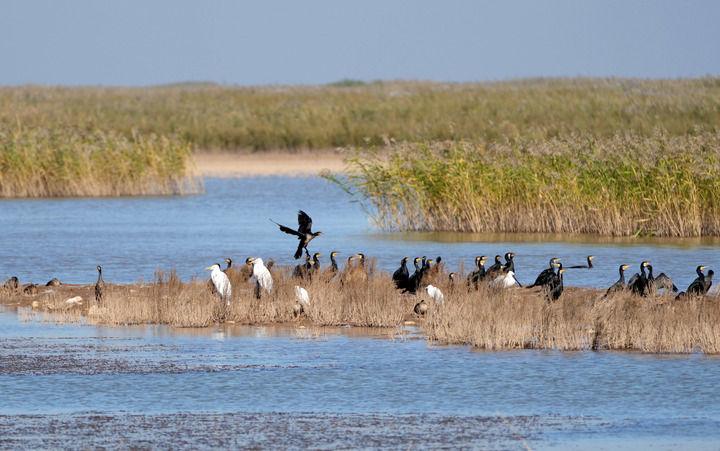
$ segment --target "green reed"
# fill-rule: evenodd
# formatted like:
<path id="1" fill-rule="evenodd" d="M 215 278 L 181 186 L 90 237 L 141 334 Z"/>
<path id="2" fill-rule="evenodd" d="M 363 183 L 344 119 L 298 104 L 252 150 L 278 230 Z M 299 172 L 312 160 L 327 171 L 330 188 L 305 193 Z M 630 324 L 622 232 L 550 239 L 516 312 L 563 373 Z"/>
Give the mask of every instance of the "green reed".
<path id="1" fill-rule="evenodd" d="M 429 231 L 584 233 L 624 236 L 630 235 L 687 236 L 720 235 L 720 132 L 698 132 L 692 135 L 672 136 L 664 132 L 656 132 L 649 136 L 622 135 L 606 138 L 578 135 L 539 141 L 529 140 L 482 143 L 457 142 L 398 144 L 380 152 L 362 151 L 350 161 L 351 173 L 346 183 L 369 201 L 378 223 L 386 229 Z"/>
<path id="2" fill-rule="evenodd" d="M 20 124 L 26 127 L 61 128 L 66 126 L 114 131 L 130 138 L 134 130 L 142 134 L 177 135 L 197 148 L 288 149 L 378 145 L 393 141 L 462 140 L 480 142 L 500 141 L 508 139 L 549 139 L 574 133 L 602 137 L 628 132 L 647 137 L 658 127 L 673 135 L 685 135 L 699 128 L 716 130 L 720 121 L 720 78 L 703 78 L 686 80 L 578 79 L 541 79 L 494 83 L 473 83 L 461 84 L 406 82 L 377 82 L 365 84 L 350 79 L 326 86 L 288 87 L 235 87 L 206 84 L 191 84 L 144 88 L 106 88 L 18 87 L 0 88 L 0 124 Z"/>
<path id="3" fill-rule="evenodd" d="M 194 177 L 190 146 L 179 141 L 155 135 L 142 135 L 133 133 L 128 137 L 113 131 L 89 130 L 73 128 L 40 128 L 14 127 L 0 125 L 0 197 L 43 197 L 187 194 L 202 191 L 202 183 Z"/>

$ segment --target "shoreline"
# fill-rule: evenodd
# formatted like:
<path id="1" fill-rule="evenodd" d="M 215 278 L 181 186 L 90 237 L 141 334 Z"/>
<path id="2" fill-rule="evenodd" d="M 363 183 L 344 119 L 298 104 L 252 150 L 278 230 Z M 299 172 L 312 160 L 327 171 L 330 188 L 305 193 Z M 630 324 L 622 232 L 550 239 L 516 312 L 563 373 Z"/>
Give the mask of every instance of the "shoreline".
<path id="1" fill-rule="evenodd" d="M 321 172 L 328 171 L 334 173 L 345 172 L 346 166 L 343 156 L 337 151 L 331 150 L 307 150 L 295 152 L 281 151 L 266 151 L 260 152 L 238 151 L 214 151 L 200 150 L 193 153 L 194 163 L 198 173 L 204 177 L 231 178 L 238 178 L 262 176 L 294 176 L 299 177 L 320 175 Z"/>

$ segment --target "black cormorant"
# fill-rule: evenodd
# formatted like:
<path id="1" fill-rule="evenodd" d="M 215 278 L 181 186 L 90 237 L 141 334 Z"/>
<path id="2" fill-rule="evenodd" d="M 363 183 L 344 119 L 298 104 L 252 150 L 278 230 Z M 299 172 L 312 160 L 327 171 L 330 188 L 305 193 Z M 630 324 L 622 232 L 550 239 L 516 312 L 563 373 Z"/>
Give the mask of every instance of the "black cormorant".
<path id="1" fill-rule="evenodd" d="M 648 282 L 648 293 L 654 295 L 658 289 L 664 289 L 667 294 L 671 291 L 677 293 L 678 289 L 670 277 L 663 273 L 660 274 L 656 277 L 653 276 L 653 269 L 652 265 L 648 265 L 648 274 L 647 278 Z"/>
<path id="2" fill-rule="evenodd" d="M 333 273 L 337 273 L 339 269 L 335 258 L 338 254 L 338 252 L 333 250 L 330 254 L 331 265 L 331 269 Z"/>
<path id="3" fill-rule="evenodd" d="M 469 274 L 467 280 L 468 282 L 468 286 L 478 289 L 480 281 L 484 279 L 486 274 L 485 265 L 487 258 L 485 255 L 475 257 L 475 264 L 477 269 Z"/>
<path id="4" fill-rule="evenodd" d="M 501 270 L 503 266 L 501 258 L 503 258 L 499 255 L 495 256 L 494 264 L 487 269 L 486 274 L 488 277 L 493 278 L 497 275 L 497 273 Z"/>
<path id="5" fill-rule="evenodd" d="M 643 261 L 640 265 L 640 273 L 634 274 L 628 282 L 628 286 L 634 294 L 637 294 L 641 296 L 646 296 L 649 294 L 648 289 L 648 280 L 646 272 L 646 267 L 650 265 L 650 261 Z"/>
<path id="6" fill-rule="evenodd" d="M 555 276 L 555 268 L 557 267 L 560 260 L 556 257 L 552 257 L 549 261 L 549 267 L 543 270 L 537 277 L 535 281 L 532 285 L 527 286 L 526 288 L 541 287 L 547 285 L 551 279 Z"/>
<path id="7" fill-rule="evenodd" d="M 609 287 L 604 296 L 604 298 L 614 293 L 619 292 L 626 290 L 628 286 L 625 281 L 625 272 L 630 266 L 626 264 L 621 264 L 619 267 L 619 278 L 614 284 Z"/>
<path id="8" fill-rule="evenodd" d="M 564 289 L 563 280 L 563 274 L 565 270 L 560 262 L 557 272 L 554 277 L 547 286 L 547 296 L 549 300 L 554 301 L 558 299 L 561 295 Z"/>
<path id="9" fill-rule="evenodd" d="M 105 287 L 105 283 L 102 276 L 102 268 L 99 264 L 96 269 L 98 273 L 98 278 L 95 285 L 95 298 L 97 302 L 102 302 L 104 295 Z"/>
<path id="10" fill-rule="evenodd" d="M 322 232 L 312 232 L 312 219 L 304 211 L 300 210 L 298 213 L 298 223 L 299 225 L 297 231 L 291 228 L 280 224 L 270 219 L 274 223 L 279 226 L 280 230 L 285 233 L 293 235 L 297 237 L 299 241 L 297 249 L 294 255 L 295 260 L 301 257 L 303 250 L 308 253 L 307 246 L 313 239 L 322 234 Z"/>
<path id="11" fill-rule="evenodd" d="M 581 269 L 585 268 L 589 269 L 593 268 L 593 263 L 594 256 L 592 255 L 588 255 L 586 259 L 587 263 L 583 265 L 577 265 L 566 267 L 566 269 Z"/>
<path id="12" fill-rule="evenodd" d="M 392 278 L 395 284 L 396 288 L 401 289 L 406 288 L 410 275 L 407 267 L 407 263 L 408 257 L 403 257 L 400 263 L 400 267 L 393 273 Z"/>
<path id="13" fill-rule="evenodd" d="M 230 270 L 231 269 L 233 261 L 233 260 L 229 257 L 224 260 L 226 264 L 227 265 L 225 269 L 223 269 L 223 272 L 227 273 L 229 269 Z"/>

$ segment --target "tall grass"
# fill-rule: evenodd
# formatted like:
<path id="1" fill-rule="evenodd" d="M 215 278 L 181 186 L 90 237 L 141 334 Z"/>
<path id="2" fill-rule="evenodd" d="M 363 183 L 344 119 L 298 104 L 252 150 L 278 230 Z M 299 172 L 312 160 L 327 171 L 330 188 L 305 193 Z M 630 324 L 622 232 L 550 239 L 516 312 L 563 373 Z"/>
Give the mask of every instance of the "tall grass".
<path id="1" fill-rule="evenodd" d="M 190 146 L 175 140 L 155 135 L 132 134 L 128 137 L 112 131 L 88 130 L 73 128 L 30 128 L 22 126 L 4 126 L 0 123 L 0 197 L 45 197 L 185 194 L 199 192 L 202 188 L 201 182 L 194 176 Z"/>
<path id="2" fill-rule="evenodd" d="M 287 87 L 240 87 L 194 84 L 147 88 L 73 88 L 28 86 L 0 88 L 0 124 L 20 124 L 30 128 L 63 128 L 67 126 L 117 132 L 129 138 L 135 129 L 142 134 L 177 135 L 199 148 L 287 149 L 379 145 L 392 140 L 412 142 L 442 140 L 492 141 L 521 138 L 541 140 L 576 133 L 603 138 L 627 131 L 646 137 L 659 127 L 672 135 L 685 135 L 699 128 L 716 130 L 720 121 L 720 78 L 704 78 L 685 80 L 583 79 L 541 79 L 494 83 L 470 83 L 460 84 L 405 82 L 377 82 L 369 84 L 346 81 L 327 86 Z"/>
<path id="3" fill-rule="evenodd" d="M 485 143 L 447 142 L 427 144 L 398 144 L 380 153 L 362 152 L 351 161 L 351 174 L 348 183 L 370 202 L 380 225 L 388 229 L 500 232 L 595 233 L 606 235 L 648 235 L 681 237 L 686 236 L 720 235 L 720 132 L 706 132 L 677 136 L 657 131 L 649 136 L 623 134 L 605 138 L 580 135 L 544 140 L 517 140 Z"/>
<path id="4" fill-rule="evenodd" d="M 720 353 L 720 303 L 717 297 L 674 299 L 670 297 L 641 298 L 625 292 L 603 299 L 603 291 L 568 287 L 558 301 L 548 302 L 542 292 L 523 289 L 501 290 L 484 285 L 469 291 L 462 273 L 454 284 L 441 272 L 425 280 L 443 290 L 445 303 L 437 304 L 420 291 L 417 296 L 402 294 L 394 288 L 390 274 L 375 271 L 364 277 L 332 277 L 328 274 L 317 276 L 311 281 L 292 279 L 288 268 L 274 269 L 275 291 L 257 300 L 244 271 L 232 271 L 233 295 L 230 307 L 226 308 L 210 290 L 206 281 L 181 282 L 174 273 L 158 275 L 154 283 L 146 285 L 107 285 L 104 301 L 97 305 L 93 299 L 93 288 L 62 286 L 32 297 L 16 292 L 0 291 L 0 300 L 17 304 L 34 300 L 39 309 L 62 313 L 62 318 L 75 318 L 72 314 L 85 314 L 90 322 L 117 325 L 140 324 L 164 324 L 182 327 L 204 327 L 220 322 L 232 322 L 241 324 L 308 323 L 316 325 L 346 325 L 376 327 L 395 327 L 410 319 L 417 320 L 430 340 L 443 343 L 466 344 L 485 349 L 624 350 L 659 353 Z M 305 286 L 310 296 L 310 303 L 301 316 L 296 315 L 295 285 Z M 425 318 L 413 314 L 413 306 L 422 299 L 429 304 Z M 78 295 L 84 296 L 83 304 L 67 304 L 66 299 Z"/>
<path id="5" fill-rule="evenodd" d="M 431 310 L 424 328 L 430 338 L 446 343 L 467 344 L 487 350 L 510 349 L 612 350 L 629 350 L 657 353 L 679 353 L 702 352 L 713 354 L 720 353 L 720 304 L 717 299 L 697 298 L 675 301 L 670 298 L 640 298 L 624 292 L 607 299 L 601 299 L 601 293 L 594 290 L 568 289 L 558 302 L 549 303 L 541 296 L 533 296 L 522 290 L 499 291 L 482 288 L 478 294 L 452 296 L 442 305 Z"/>

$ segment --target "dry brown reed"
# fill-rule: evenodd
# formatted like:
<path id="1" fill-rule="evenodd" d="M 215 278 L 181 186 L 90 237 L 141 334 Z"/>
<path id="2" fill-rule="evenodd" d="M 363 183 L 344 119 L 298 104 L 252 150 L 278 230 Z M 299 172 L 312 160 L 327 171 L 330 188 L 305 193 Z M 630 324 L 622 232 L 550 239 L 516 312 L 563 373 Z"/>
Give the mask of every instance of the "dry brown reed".
<path id="1" fill-rule="evenodd" d="M 543 295 L 520 289 L 499 291 L 488 287 L 483 287 L 477 292 L 464 292 L 455 296 L 446 296 L 446 303 L 429 310 L 425 330 L 430 338 L 445 343 L 467 344 L 484 349 L 625 350 L 659 353 L 679 353 L 702 352 L 710 354 L 720 353 L 720 302 L 715 298 L 688 298 L 676 301 L 671 297 L 641 298 L 624 292 L 602 300 L 602 293 L 596 290 L 569 288 L 557 302 L 548 302 Z"/>
<path id="2" fill-rule="evenodd" d="M 290 268 L 274 268 L 275 290 L 259 299 L 254 298 L 254 287 L 247 279 L 248 272 L 243 268 L 229 272 L 234 289 L 231 304 L 227 308 L 209 289 L 206 281 L 194 280 L 182 283 L 174 273 L 158 274 L 155 282 L 145 285 L 107 285 L 104 302 L 96 304 L 92 296 L 92 287 L 67 287 L 48 288 L 33 296 L 4 292 L 0 293 L 0 301 L 10 303 L 32 302 L 37 310 L 59 312 L 67 319 L 85 315 L 90 322 L 115 325 L 146 324 L 165 324 L 180 327 L 203 327 L 222 322 L 253 325 L 258 324 L 291 323 L 327 326 L 345 325 L 375 327 L 396 327 L 409 319 L 417 320 L 430 340 L 450 344 L 465 344 L 484 349 L 621 350 L 657 353 L 693 353 L 720 354 L 720 302 L 717 297 L 674 299 L 670 297 L 641 298 L 624 292 L 604 299 L 601 291 L 568 287 L 558 301 L 548 302 L 541 291 L 522 289 L 503 290 L 481 285 L 478 290 L 469 290 L 461 273 L 453 284 L 442 271 L 432 275 L 424 281 L 439 287 L 445 295 L 445 303 L 437 304 L 421 291 L 416 295 L 402 294 L 394 288 L 389 274 L 376 271 L 334 274 L 325 272 L 316 275 L 310 280 L 292 278 Z M 295 313 L 297 305 L 294 290 L 295 285 L 304 287 L 310 295 L 310 304 L 300 316 Z M 429 309 L 424 319 L 413 314 L 413 306 L 422 299 L 428 303 Z M 65 300 L 79 294 L 83 296 L 82 304 L 68 304 Z"/>

